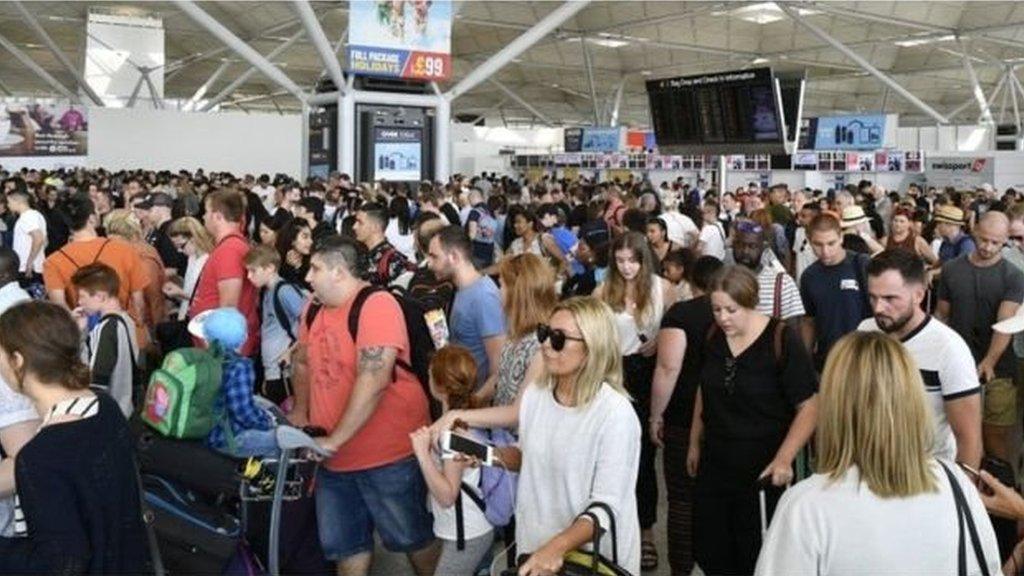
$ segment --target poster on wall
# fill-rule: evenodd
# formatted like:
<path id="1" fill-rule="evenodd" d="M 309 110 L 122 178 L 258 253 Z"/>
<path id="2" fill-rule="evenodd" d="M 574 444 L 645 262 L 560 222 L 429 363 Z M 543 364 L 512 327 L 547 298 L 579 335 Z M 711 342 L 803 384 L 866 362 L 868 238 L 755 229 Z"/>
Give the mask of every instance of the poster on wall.
<path id="1" fill-rule="evenodd" d="M 582 151 L 582 146 L 583 128 L 565 128 L 563 132 L 563 150 L 568 153 Z"/>
<path id="2" fill-rule="evenodd" d="M 623 131 L 619 128 L 600 128 L 588 127 L 583 130 L 582 141 L 582 151 L 603 152 L 617 152 L 622 150 L 623 140 Z"/>
<path id="3" fill-rule="evenodd" d="M 818 169 L 818 157 L 816 153 L 810 152 L 798 152 L 793 155 L 793 161 L 792 165 L 794 170 L 808 170 L 813 171 Z"/>
<path id="4" fill-rule="evenodd" d="M 378 180 L 401 181 L 418 181 L 422 179 L 421 173 L 422 163 L 422 132 L 418 129 L 394 128 L 376 128 L 374 146 L 374 177 Z"/>
<path id="5" fill-rule="evenodd" d="M 0 157 L 79 156 L 87 156 L 87 134 L 88 126 L 87 109 L 81 106 L 68 104 L 20 103 L 0 103 Z"/>
<path id="6" fill-rule="evenodd" d="M 904 169 L 908 172 L 919 172 L 923 171 L 923 154 L 921 151 L 905 152 Z"/>
<path id="7" fill-rule="evenodd" d="M 834 150 L 868 150 L 880 148 L 884 145 L 886 129 L 886 115 L 864 115 L 820 117 L 816 119 L 816 130 L 813 145 L 815 149 Z"/>
<path id="8" fill-rule="evenodd" d="M 349 5 L 348 70 L 356 74 L 429 81 L 442 81 L 451 78 L 451 36 L 452 4 L 451 0 L 350 0 Z"/>
<path id="9" fill-rule="evenodd" d="M 986 183 L 993 184 L 995 179 L 994 158 L 990 157 L 955 157 L 937 156 L 926 158 L 924 174 L 928 185 L 939 187 L 952 186 L 959 190 L 972 190 Z"/>

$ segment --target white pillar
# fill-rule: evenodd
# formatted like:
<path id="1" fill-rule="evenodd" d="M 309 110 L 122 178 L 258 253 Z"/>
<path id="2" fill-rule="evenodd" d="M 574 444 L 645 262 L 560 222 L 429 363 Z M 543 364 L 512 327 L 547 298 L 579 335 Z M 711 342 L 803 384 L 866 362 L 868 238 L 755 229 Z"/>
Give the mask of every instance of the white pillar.
<path id="1" fill-rule="evenodd" d="M 348 90 L 338 99 L 338 172 L 347 173 L 355 182 L 355 157 L 356 139 L 355 135 L 356 111 L 356 103 L 354 91 Z"/>
<path id="2" fill-rule="evenodd" d="M 435 108 L 434 151 L 435 158 L 434 181 L 447 182 L 451 169 L 451 139 L 450 135 L 451 115 L 451 103 L 439 94 Z"/>
<path id="3" fill-rule="evenodd" d="M 310 175 L 309 160 L 310 124 L 309 120 L 310 112 L 310 106 L 305 102 L 301 102 L 302 127 L 301 156 L 300 164 L 301 168 L 300 180 L 304 181 Z"/>

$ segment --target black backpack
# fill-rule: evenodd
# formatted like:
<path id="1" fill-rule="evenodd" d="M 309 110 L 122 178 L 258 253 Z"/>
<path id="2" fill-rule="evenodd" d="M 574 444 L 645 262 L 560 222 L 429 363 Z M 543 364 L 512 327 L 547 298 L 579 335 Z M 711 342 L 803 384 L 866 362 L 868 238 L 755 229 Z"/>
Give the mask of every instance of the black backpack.
<path id="1" fill-rule="evenodd" d="M 440 406 L 431 396 L 429 382 L 429 370 L 430 362 L 436 349 L 424 316 L 429 310 L 415 300 L 398 293 L 389 292 L 386 288 L 375 286 L 368 286 L 361 289 L 354 299 L 348 318 L 348 329 L 354 343 L 357 338 L 359 321 L 363 305 L 372 294 L 379 292 L 387 292 L 399 303 L 406 326 L 411 360 L 408 364 L 400 358 L 396 358 L 394 366 L 414 375 L 422 387 L 429 402 L 432 421 L 440 415 Z M 305 320 L 307 330 L 311 327 L 322 306 L 320 302 L 314 300 L 310 305 Z"/>
<path id="2" fill-rule="evenodd" d="M 426 311 L 437 310 L 442 310 L 446 318 L 448 319 L 456 290 L 453 283 L 449 280 L 440 280 L 429 268 L 418 268 L 409 282 L 408 287 L 403 290 L 397 287 L 392 288 L 393 294 L 396 290 L 403 296 L 416 302 Z"/>

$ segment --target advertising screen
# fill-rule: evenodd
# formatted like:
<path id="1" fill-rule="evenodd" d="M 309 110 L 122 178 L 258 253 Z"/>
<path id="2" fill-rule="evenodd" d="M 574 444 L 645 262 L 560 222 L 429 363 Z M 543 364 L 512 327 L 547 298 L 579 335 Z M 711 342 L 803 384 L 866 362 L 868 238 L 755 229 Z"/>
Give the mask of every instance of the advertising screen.
<path id="1" fill-rule="evenodd" d="M 87 108 L 78 105 L 33 103 L 24 104 L 4 103 L 0 102 L 0 157 L 63 156 L 87 156 L 88 126 Z"/>
<path id="2" fill-rule="evenodd" d="M 448 80 L 451 76 L 451 36 L 452 2 L 448 0 L 416 1 L 352 0 L 349 4 L 349 39 L 348 55 L 349 71 L 359 74 L 431 81 Z"/>
<path id="3" fill-rule="evenodd" d="M 842 116 L 822 117 L 816 118 L 816 127 L 813 148 L 827 150 L 873 150 L 883 147 L 885 137 L 886 115 L 857 115 L 855 116 Z"/>
<path id="4" fill-rule="evenodd" d="M 374 151 L 374 176 L 376 180 L 403 181 L 421 181 L 422 167 L 422 131 L 415 129 L 389 128 L 377 128 L 375 132 Z"/>

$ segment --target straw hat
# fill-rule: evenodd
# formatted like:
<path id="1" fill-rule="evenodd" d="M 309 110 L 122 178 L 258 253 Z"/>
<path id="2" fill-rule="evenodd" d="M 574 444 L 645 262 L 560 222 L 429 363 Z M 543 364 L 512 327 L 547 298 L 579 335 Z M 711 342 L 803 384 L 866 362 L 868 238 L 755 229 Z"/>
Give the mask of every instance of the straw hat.
<path id="1" fill-rule="evenodd" d="M 841 225 L 842 228 L 848 228 L 855 227 L 870 221 L 861 206 L 854 205 L 845 207 L 842 212 Z"/>
<path id="2" fill-rule="evenodd" d="M 934 217 L 934 221 L 939 222 L 960 225 L 964 225 L 964 214 L 962 210 L 953 206 L 944 205 L 936 208 Z"/>

